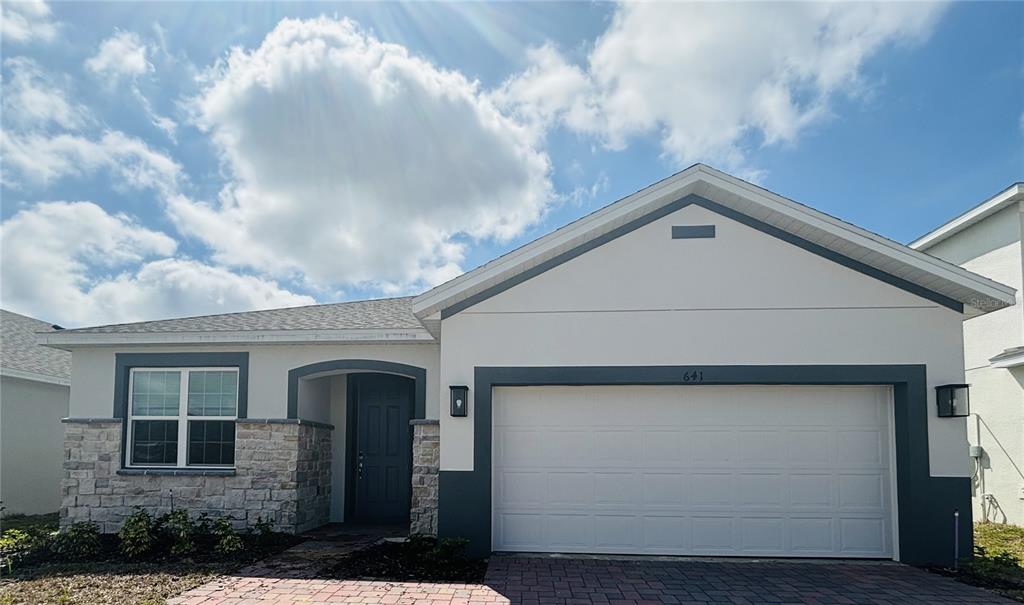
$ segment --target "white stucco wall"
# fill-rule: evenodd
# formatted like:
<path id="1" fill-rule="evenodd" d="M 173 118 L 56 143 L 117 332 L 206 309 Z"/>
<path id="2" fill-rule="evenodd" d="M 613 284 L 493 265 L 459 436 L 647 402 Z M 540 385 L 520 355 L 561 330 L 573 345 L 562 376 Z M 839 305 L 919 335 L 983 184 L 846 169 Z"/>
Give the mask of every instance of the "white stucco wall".
<path id="1" fill-rule="evenodd" d="M 68 415 L 69 387 L 27 380 L 0 376 L 0 495 L 6 514 L 35 514 L 55 512 L 59 509 L 61 501 L 60 483 L 62 478 L 64 428 L 60 420 Z"/>
<path id="2" fill-rule="evenodd" d="M 440 400 L 450 384 L 473 384 L 473 366 L 820 364 L 927 364 L 929 386 L 963 380 L 963 352 L 960 314 L 696 206 L 690 206 L 606 244 L 442 321 Z M 962 419 L 938 419 L 934 411 L 934 391 L 929 387 L 929 459 L 932 476 L 968 476 L 966 424 Z M 467 419 L 441 414 L 441 470 L 473 470 L 472 406 Z M 718 231 L 715 239 L 672 240 L 671 225 L 714 224 Z"/>
<path id="3" fill-rule="evenodd" d="M 299 380 L 298 391 L 297 412 L 299 418 L 326 423 L 330 423 L 331 417 L 332 391 L 332 383 L 330 375 L 320 378 Z"/>
<path id="4" fill-rule="evenodd" d="M 928 249 L 928 253 L 958 264 L 969 270 L 1017 288 L 1017 305 L 963 321 L 966 380 L 970 385 L 972 416 L 968 423 L 970 443 L 983 446 L 985 452 L 974 478 L 974 518 L 1024 525 L 1024 367 L 1011 369 L 989 367 L 989 359 L 1009 348 L 1024 345 L 1024 305 L 1022 299 L 1024 264 L 1022 257 L 1021 237 L 1024 214 L 1018 205 L 1012 205 Z"/>
<path id="5" fill-rule="evenodd" d="M 376 345 L 372 344 L 330 345 L 311 344 L 307 345 L 211 346 L 166 347 L 154 346 L 85 347 L 73 349 L 72 362 L 72 386 L 70 400 L 70 415 L 76 417 L 110 417 L 113 412 L 115 353 L 203 352 L 224 351 L 249 353 L 248 417 L 253 418 L 285 418 L 287 413 L 287 376 L 290 369 L 317 362 L 341 359 L 365 359 L 395 362 L 426 368 L 427 374 L 426 417 L 437 418 L 439 409 L 439 347 L 435 344 L 410 344 Z M 322 406 L 314 412 L 319 418 L 309 418 L 326 422 Z"/>

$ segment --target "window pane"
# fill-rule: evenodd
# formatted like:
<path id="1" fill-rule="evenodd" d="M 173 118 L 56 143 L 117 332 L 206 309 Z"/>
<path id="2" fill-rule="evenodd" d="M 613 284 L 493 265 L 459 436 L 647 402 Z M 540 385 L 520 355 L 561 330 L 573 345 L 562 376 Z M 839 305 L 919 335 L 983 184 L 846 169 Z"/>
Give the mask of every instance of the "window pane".
<path id="1" fill-rule="evenodd" d="M 132 464 L 138 464 L 173 465 L 177 463 L 177 442 L 178 420 L 135 420 L 132 426 Z"/>
<path id="2" fill-rule="evenodd" d="M 230 466 L 234 464 L 235 421 L 196 421 L 189 421 L 189 436 L 188 465 L 213 465 Z"/>
<path id="3" fill-rule="evenodd" d="M 188 414 L 192 416 L 235 416 L 237 404 L 237 370 L 219 371 L 193 371 L 189 373 L 188 382 Z"/>
<path id="4" fill-rule="evenodd" d="M 176 416 L 179 412 L 180 390 L 180 371 L 134 371 L 133 375 L 132 400 L 132 414 L 147 416 Z"/>

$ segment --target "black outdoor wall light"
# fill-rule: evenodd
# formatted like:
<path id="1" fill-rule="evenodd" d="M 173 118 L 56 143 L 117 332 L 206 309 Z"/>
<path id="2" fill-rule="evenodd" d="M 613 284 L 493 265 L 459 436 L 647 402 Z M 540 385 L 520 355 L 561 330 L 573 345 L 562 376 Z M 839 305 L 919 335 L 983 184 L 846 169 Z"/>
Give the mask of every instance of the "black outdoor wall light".
<path id="1" fill-rule="evenodd" d="M 936 397 L 939 417 L 964 417 L 969 415 L 969 385 L 965 384 L 949 384 L 936 387 Z"/>
<path id="2" fill-rule="evenodd" d="M 453 417 L 466 417 L 468 409 L 468 397 L 469 387 L 464 385 L 450 385 L 451 399 L 451 404 L 450 415 Z"/>

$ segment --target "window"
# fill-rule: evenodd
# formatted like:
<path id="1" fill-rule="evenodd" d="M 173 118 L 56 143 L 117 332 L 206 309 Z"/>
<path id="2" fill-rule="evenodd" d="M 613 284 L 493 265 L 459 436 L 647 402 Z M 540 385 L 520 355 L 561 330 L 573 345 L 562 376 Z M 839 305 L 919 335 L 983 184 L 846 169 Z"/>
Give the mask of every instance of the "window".
<path id="1" fill-rule="evenodd" d="M 237 417 L 239 371 L 234 368 L 175 368 L 147 369 L 131 369 L 129 384 L 128 465 L 133 466 L 178 466 L 232 467 L 234 463 L 235 422 Z"/>

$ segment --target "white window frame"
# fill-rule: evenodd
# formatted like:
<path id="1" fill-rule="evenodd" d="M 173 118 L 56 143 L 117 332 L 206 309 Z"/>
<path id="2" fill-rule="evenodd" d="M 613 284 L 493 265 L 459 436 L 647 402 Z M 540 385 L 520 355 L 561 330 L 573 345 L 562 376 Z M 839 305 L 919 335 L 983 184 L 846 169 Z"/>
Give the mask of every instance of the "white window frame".
<path id="1" fill-rule="evenodd" d="M 144 367 L 130 368 L 127 396 L 127 406 L 126 457 L 125 462 L 127 468 L 159 468 L 174 469 L 178 468 L 221 469 L 233 469 L 234 465 L 187 464 L 189 420 L 224 421 L 236 421 L 238 417 L 240 368 L 233 366 L 221 367 Z M 231 371 L 235 373 L 236 384 L 235 415 L 229 416 L 189 416 L 188 411 L 188 379 L 190 372 Z M 180 372 L 178 416 L 134 415 L 133 392 L 135 372 Z M 177 434 L 178 443 L 177 452 L 177 460 L 175 464 L 133 464 L 133 429 L 135 420 L 156 420 L 169 421 L 174 420 L 178 421 Z"/>

